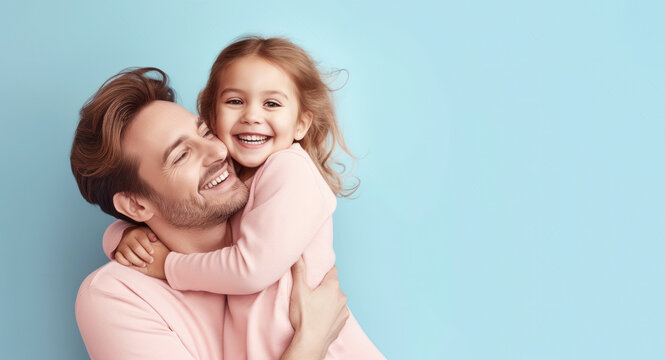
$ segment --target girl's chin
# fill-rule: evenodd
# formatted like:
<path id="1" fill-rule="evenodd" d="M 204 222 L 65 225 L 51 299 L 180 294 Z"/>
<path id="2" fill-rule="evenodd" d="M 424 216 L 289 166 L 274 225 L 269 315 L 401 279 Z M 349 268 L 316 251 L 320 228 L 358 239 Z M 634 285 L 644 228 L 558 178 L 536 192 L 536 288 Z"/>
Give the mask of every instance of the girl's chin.
<path id="1" fill-rule="evenodd" d="M 234 160 L 235 161 L 243 167 L 247 169 L 257 168 L 258 167 L 262 165 L 267 159 L 268 158 L 253 158 L 243 157 L 241 158 L 232 156 Z"/>

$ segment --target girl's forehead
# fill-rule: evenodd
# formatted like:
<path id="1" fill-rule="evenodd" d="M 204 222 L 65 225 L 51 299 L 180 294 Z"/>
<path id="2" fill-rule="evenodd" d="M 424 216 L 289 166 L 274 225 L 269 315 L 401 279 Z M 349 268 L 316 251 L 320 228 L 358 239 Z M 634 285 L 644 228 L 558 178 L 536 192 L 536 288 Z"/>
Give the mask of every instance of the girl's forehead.
<path id="1" fill-rule="evenodd" d="M 218 93 L 224 92 L 228 88 L 247 89 L 264 88 L 287 89 L 293 92 L 297 91 L 295 83 L 289 74 L 281 66 L 257 56 L 247 56 L 235 60 L 222 69 L 218 75 L 219 83 Z"/>

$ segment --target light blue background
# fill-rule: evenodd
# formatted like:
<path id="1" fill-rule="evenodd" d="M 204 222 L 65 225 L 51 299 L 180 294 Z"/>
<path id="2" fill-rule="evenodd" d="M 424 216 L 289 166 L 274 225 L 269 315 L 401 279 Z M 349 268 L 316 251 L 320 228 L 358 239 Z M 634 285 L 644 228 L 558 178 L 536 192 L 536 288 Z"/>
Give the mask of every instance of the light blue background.
<path id="1" fill-rule="evenodd" d="M 72 314 L 76 292 L 83 278 L 106 261 L 101 250 L 101 234 L 112 219 L 82 200 L 69 169 L 69 150 L 80 107 L 105 79 L 128 66 L 158 66 L 171 76 L 182 105 L 192 110 L 216 54 L 236 37 L 247 33 L 288 36 L 311 53 L 325 69 L 345 68 L 351 74 L 347 85 L 336 94 L 339 116 L 347 141 L 360 158 L 356 173 L 363 181 L 356 200 L 340 200 L 335 217 L 335 245 L 342 284 L 352 309 L 367 333 L 389 359 L 665 359 L 664 221 L 665 209 L 665 34 L 663 5 L 638 1 L 515 1 L 413 2 L 302 1 L 242 2 L 184 1 L 174 5 L 161 1 L 13 1 L 0 4 L 0 117 L 1 285 L 0 357 L 6 359 L 83 359 L 87 356 Z"/>

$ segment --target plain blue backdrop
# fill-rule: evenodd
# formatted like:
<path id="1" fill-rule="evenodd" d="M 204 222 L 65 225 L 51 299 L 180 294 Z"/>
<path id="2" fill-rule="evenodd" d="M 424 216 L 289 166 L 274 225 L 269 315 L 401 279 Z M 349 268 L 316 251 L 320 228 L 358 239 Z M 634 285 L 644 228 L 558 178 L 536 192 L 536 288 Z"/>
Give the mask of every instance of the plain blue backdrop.
<path id="1" fill-rule="evenodd" d="M 309 51 L 324 70 L 348 69 L 348 84 L 335 94 L 339 117 L 350 148 L 360 157 L 355 173 L 362 181 L 357 200 L 340 200 L 335 215 L 335 243 L 342 286 L 351 308 L 369 336 L 389 359 L 665 359 L 665 163 L 665 7 L 644 1 L 469 1 L 329 2 L 293 1 L 217 2 L 197 0 L 174 3 L 159 1 L 4 1 L 0 7 L 0 161 L 1 310 L 0 357 L 4 359 L 87 359 L 73 313 L 76 290 L 85 276 L 106 261 L 101 249 L 101 235 L 112 219 L 82 199 L 69 169 L 69 151 L 80 107 L 108 77 L 128 66 L 158 66 L 170 74 L 181 104 L 192 110 L 216 54 L 236 37 L 246 34 L 285 35 Z"/>

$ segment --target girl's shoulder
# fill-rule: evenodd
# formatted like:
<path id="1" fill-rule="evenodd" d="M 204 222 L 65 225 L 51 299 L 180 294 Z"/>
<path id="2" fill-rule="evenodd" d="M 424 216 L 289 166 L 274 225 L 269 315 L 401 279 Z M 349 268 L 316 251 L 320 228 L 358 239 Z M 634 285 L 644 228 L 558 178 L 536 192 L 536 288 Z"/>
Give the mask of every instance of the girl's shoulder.
<path id="1" fill-rule="evenodd" d="M 270 155 L 255 176 L 255 181 L 270 182 L 283 183 L 288 182 L 292 184 L 315 183 L 321 188 L 328 190 L 330 189 L 318 169 L 316 165 L 309 155 L 298 143 L 295 143 L 288 148 L 278 151 Z"/>
<path id="2" fill-rule="evenodd" d="M 252 185 L 249 191 L 256 191 L 261 188 L 264 193 L 272 194 L 278 191 L 292 191 L 302 194 L 310 194 L 312 199 L 317 198 L 317 194 L 323 197 L 322 204 L 329 204 L 330 208 L 334 209 L 336 205 L 336 199 L 325 180 L 312 160 L 309 155 L 299 144 L 295 143 L 287 149 L 281 150 L 271 154 L 261 168 L 256 174 Z"/>
<path id="3" fill-rule="evenodd" d="M 301 147 L 299 143 L 295 143 L 289 147 L 289 148 L 275 152 L 269 156 L 263 165 L 264 168 L 279 166 L 294 167 L 294 166 L 311 168 L 317 170 L 316 166 L 307 152 Z"/>

